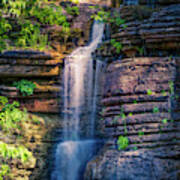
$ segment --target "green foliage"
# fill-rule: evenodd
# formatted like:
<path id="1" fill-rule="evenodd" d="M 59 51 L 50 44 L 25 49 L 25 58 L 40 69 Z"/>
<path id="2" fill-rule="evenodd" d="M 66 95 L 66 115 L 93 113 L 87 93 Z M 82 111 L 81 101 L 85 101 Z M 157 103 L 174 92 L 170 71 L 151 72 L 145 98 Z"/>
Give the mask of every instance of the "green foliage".
<path id="1" fill-rule="evenodd" d="M 6 42 L 8 38 L 8 36 L 4 33 L 8 33 L 12 28 L 12 27 L 8 22 L 8 21 L 4 19 L 6 18 L 0 18 L 0 53 L 5 49 L 7 48 L 7 43 Z"/>
<path id="2" fill-rule="evenodd" d="M 2 107 L 6 105 L 8 103 L 8 99 L 6 97 L 2 96 L 0 96 L 0 108 L 2 105 Z"/>
<path id="3" fill-rule="evenodd" d="M 116 53 L 120 54 L 119 53 L 121 52 L 122 48 L 122 44 L 114 39 L 110 39 L 112 40 L 110 42 L 112 46 L 116 48 Z"/>
<path id="4" fill-rule="evenodd" d="M 80 3 L 79 2 L 79 0 L 69 0 L 72 2 L 76 4 Z"/>
<path id="5" fill-rule="evenodd" d="M 33 116 L 32 118 L 32 122 L 35 124 L 40 124 L 41 123 L 39 119 L 37 117 Z"/>
<path id="6" fill-rule="evenodd" d="M 159 108 L 158 107 L 154 107 L 153 109 L 153 113 L 159 113 Z"/>
<path id="7" fill-rule="evenodd" d="M 29 116 L 25 107 L 23 111 L 19 109 L 20 104 L 16 101 L 12 102 L 13 103 L 8 103 L 8 99 L 6 97 L 2 96 L 0 96 L 0 129 L 4 132 L 10 134 L 12 134 L 17 133 L 15 134 L 20 136 L 25 134 L 22 128 L 23 124 L 29 121 L 30 121 L 35 124 L 39 124 L 42 122 L 35 116 Z"/>
<path id="8" fill-rule="evenodd" d="M 90 17 L 93 19 L 100 22 L 103 22 L 111 24 L 111 28 L 114 29 L 119 29 L 120 27 L 123 28 L 127 28 L 127 25 L 125 24 L 125 20 L 121 18 L 120 13 L 115 12 L 113 13 L 109 11 L 106 10 L 106 12 L 103 8 L 99 8 L 98 6 L 90 6 L 90 8 L 95 9 L 97 9 L 96 13 Z M 123 47 L 122 44 L 115 39 L 111 39 L 110 44 L 116 49 L 116 53 L 119 54 L 121 51 Z"/>
<path id="9" fill-rule="evenodd" d="M 3 157 L 3 158 L 8 160 L 9 159 L 20 159 L 22 163 L 25 163 L 32 158 L 32 154 L 29 150 L 28 152 L 28 149 L 23 146 L 20 146 L 16 147 L 12 145 L 10 145 L 0 141 L 0 156 Z"/>
<path id="10" fill-rule="evenodd" d="M 116 12 L 114 13 L 113 14 L 109 19 L 109 22 L 113 25 L 117 27 L 123 26 L 121 27 L 123 28 L 127 28 L 127 25 L 125 24 L 125 20 L 121 18 L 119 13 Z"/>
<path id="11" fill-rule="evenodd" d="M 18 130 L 16 129 L 20 129 L 20 122 L 25 119 L 26 115 L 26 113 L 18 109 L 19 105 L 19 103 L 15 101 L 13 103 L 9 104 L 8 103 L 7 98 L 3 97 L 0 97 L 1 108 L 0 117 L 0 125 L 3 131 L 6 132 L 14 132 Z"/>
<path id="12" fill-rule="evenodd" d="M 61 6 L 57 6 L 53 3 L 48 2 L 48 0 L 31 0 L 27 1 L 21 0 L 2 0 L 0 3 L 0 53 L 7 48 L 11 49 L 14 45 L 19 48 L 31 48 L 35 49 L 42 50 L 49 48 L 50 44 L 48 43 L 49 37 L 48 39 L 48 34 L 44 35 L 40 29 L 42 24 L 51 26 L 52 25 L 57 25 L 62 26 L 62 31 L 66 36 L 70 34 L 70 24 L 67 20 L 66 16 L 63 13 Z M 78 7 L 75 6 L 67 8 L 67 12 L 74 15 L 78 15 L 79 11 Z M 13 31 L 12 27 L 16 28 L 16 32 Z M 4 19 L 5 16 L 9 18 Z"/>
<path id="13" fill-rule="evenodd" d="M 130 117 L 134 116 L 133 115 L 133 113 L 131 112 L 127 115 Z"/>
<path id="14" fill-rule="evenodd" d="M 169 86 L 170 90 L 169 90 L 171 95 L 174 94 L 174 82 L 173 81 L 169 81 Z"/>
<path id="15" fill-rule="evenodd" d="M 1 164 L 3 165 L 0 165 L 0 180 L 3 180 L 5 178 L 3 177 L 8 177 L 10 173 L 10 169 L 9 165 L 5 164 Z"/>
<path id="16" fill-rule="evenodd" d="M 143 131 L 139 131 L 138 133 L 138 137 L 139 135 L 140 137 L 144 135 L 144 132 Z"/>
<path id="17" fill-rule="evenodd" d="M 7 14 L 11 14 L 16 17 L 18 17 L 22 15 L 24 15 L 25 12 L 24 12 L 26 9 L 26 5 L 27 5 L 26 1 L 22 0 L 15 0 L 17 1 L 9 0 L 2 0 L 2 4 L 4 8 L 4 10 Z"/>
<path id="18" fill-rule="evenodd" d="M 129 142 L 128 138 L 123 136 L 119 136 L 118 139 L 117 143 L 118 147 L 118 150 L 122 150 L 127 148 L 129 144 Z"/>
<path id="19" fill-rule="evenodd" d="M 116 13 L 111 13 L 111 12 L 106 10 L 106 12 L 103 8 L 99 8 L 98 6 L 89 6 L 89 8 L 93 9 L 97 9 L 97 11 L 93 16 L 92 14 L 91 18 L 97 21 L 108 23 L 109 23 L 113 26 L 117 27 L 122 26 L 122 28 L 126 28 L 128 26 L 125 24 L 125 20 L 124 20 L 121 18 L 119 13 L 115 12 Z"/>
<path id="20" fill-rule="evenodd" d="M 145 51 L 144 47 L 136 47 L 136 48 L 141 56 L 144 55 L 144 51 Z"/>
<path id="21" fill-rule="evenodd" d="M 162 119 L 162 123 L 165 124 L 169 123 L 168 122 L 168 120 L 169 119 L 166 118 Z"/>
<path id="22" fill-rule="evenodd" d="M 124 119 L 126 118 L 126 115 L 123 113 L 121 113 L 121 118 Z"/>
<path id="23" fill-rule="evenodd" d="M 173 59 L 173 55 L 170 55 L 168 58 L 169 61 L 172 61 Z"/>
<path id="24" fill-rule="evenodd" d="M 62 14 L 62 8 L 60 6 L 56 6 L 53 4 L 49 5 L 46 5 L 42 7 L 34 7 L 31 12 L 31 15 L 37 18 L 39 22 L 43 23 L 41 24 L 57 25 L 61 25 L 66 22 L 66 16 Z"/>
<path id="25" fill-rule="evenodd" d="M 16 41 L 16 45 L 19 47 L 33 47 L 33 48 L 42 50 L 46 48 L 49 44 L 48 43 L 48 36 L 46 35 L 41 34 L 40 29 L 40 25 L 38 23 L 34 24 L 30 23 L 32 22 L 28 20 L 25 20 L 24 23 L 21 24 L 21 29 L 19 33 L 19 37 Z"/>
<path id="26" fill-rule="evenodd" d="M 101 9 L 97 11 L 97 13 L 91 16 L 91 18 L 97 21 L 102 22 L 108 22 L 110 17 L 110 12 L 106 11 L 104 11 L 101 7 Z"/>
<path id="27" fill-rule="evenodd" d="M 151 89 L 148 89 L 147 91 L 147 95 L 152 95 L 153 93 Z"/>
<path id="28" fill-rule="evenodd" d="M 132 148 L 134 149 L 132 150 L 136 150 L 135 151 L 139 148 L 136 146 Z"/>
<path id="29" fill-rule="evenodd" d="M 15 81 L 13 85 L 17 87 L 15 88 L 18 88 L 22 94 L 24 96 L 28 95 L 28 96 L 33 94 L 34 90 L 36 87 L 36 86 L 33 82 L 26 80 L 23 79 L 23 80 L 16 82 Z"/>
<path id="30" fill-rule="evenodd" d="M 69 6 L 66 8 L 67 13 L 74 16 L 79 15 L 79 8 L 76 6 L 71 6 L 73 7 Z"/>
<path id="31" fill-rule="evenodd" d="M 167 92 L 164 90 L 162 90 L 161 93 L 163 96 L 167 96 Z"/>

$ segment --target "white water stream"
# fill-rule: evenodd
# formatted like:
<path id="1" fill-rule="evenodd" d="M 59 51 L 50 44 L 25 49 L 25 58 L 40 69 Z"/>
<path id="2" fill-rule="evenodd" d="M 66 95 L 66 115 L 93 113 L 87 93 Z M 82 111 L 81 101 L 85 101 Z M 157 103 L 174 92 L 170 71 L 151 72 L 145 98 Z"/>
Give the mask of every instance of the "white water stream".
<path id="1" fill-rule="evenodd" d="M 59 143 L 56 150 L 55 159 L 55 168 L 51 176 L 51 180 L 79 180 L 82 172 L 83 167 L 87 161 L 91 156 L 93 152 L 93 147 L 95 143 L 94 136 L 94 131 L 96 112 L 96 106 L 99 87 L 98 88 L 99 78 L 101 75 L 102 62 L 96 60 L 96 70 L 94 70 L 93 65 L 93 61 L 92 54 L 102 40 L 104 29 L 104 25 L 97 22 L 95 22 L 93 26 L 92 33 L 91 43 L 87 46 L 78 48 L 69 56 L 65 59 L 64 76 L 64 106 L 63 111 L 64 115 L 63 126 L 63 142 Z M 83 135 L 84 132 L 86 132 L 86 140 L 81 140 Z M 83 118 L 83 114 L 86 114 L 85 119 Z M 85 124 L 83 127 L 80 125 Z"/>

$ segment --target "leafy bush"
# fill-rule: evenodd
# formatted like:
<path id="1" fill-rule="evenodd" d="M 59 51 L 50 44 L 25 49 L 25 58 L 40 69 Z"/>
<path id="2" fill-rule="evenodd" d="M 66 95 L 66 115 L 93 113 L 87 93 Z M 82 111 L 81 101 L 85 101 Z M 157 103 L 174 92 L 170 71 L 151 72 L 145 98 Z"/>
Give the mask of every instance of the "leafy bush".
<path id="1" fill-rule="evenodd" d="M 34 160 L 32 153 L 25 147 L 23 146 L 16 146 L 4 143 L 5 142 L 0 141 L 0 157 L 2 161 L 7 163 L 11 161 L 8 160 L 20 160 L 21 163 L 24 164 L 28 163 L 33 160 Z M 12 177 L 9 165 L 4 163 L 0 165 L 0 180 L 4 180 L 2 179 L 9 177 L 13 178 Z"/>
<path id="2" fill-rule="evenodd" d="M 0 107 L 4 107 L 8 102 L 8 99 L 6 97 L 2 96 L 0 96 Z"/>
<path id="3" fill-rule="evenodd" d="M 117 143 L 118 145 L 118 150 L 122 150 L 127 148 L 129 144 L 129 142 L 128 138 L 123 136 L 119 136 L 118 139 Z"/>
<path id="4" fill-rule="evenodd" d="M 120 54 L 119 53 L 121 52 L 122 48 L 122 44 L 114 39 L 110 39 L 112 40 L 110 41 L 112 46 L 116 48 L 116 53 Z"/>
<path id="5" fill-rule="evenodd" d="M 0 141 L 0 156 L 4 158 L 5 159 L 17 159 L 21 160 L 22 163 L 25 163 L 32 158 L 32 154 L 29 150 L 28 152 L 28 149 L 23 146 L 20 146 L 16 147 L 12 145 L 10 145 Z"/>
<path id="6" fill-rule="evenodd" d="M 102 9 L 98 10 L 96 14 L 92 15 L 91 18 L 97 21 L 104 22 L 108 22 L 110 18 L 110 12 L 107 12 Z"/>
<path id="7" fill-rule="evenodd" d="M 31 11 L 31 15 L 37 18 L 42 24 L 57 25 L 61 25 L 66 22 L 66 16 L 62 14 L 62 8 L 54 5 L 47 5 L 43 7 L 36 7 Z"/>
<path id="8" fill-rule="evenodd" d="M 66 10 L 68 14 L 69 14 L 74 16 L 79 15 L 79 8 L 76 6 L 74 6 L 70 7 L 72 6 L 67 6 Z"/>
<path id="9" fill-rule="evenodd" d="M 5 164 L 2 164 L 0 167 L 0 180 L 3 180 L 5 176 L 8 177 L 10 172 L 10 168 L 9 165 Z"/>
<path id="10" fill-rule="evenodd" d="M 40 29 L 41 24 L 46 25 L 58 25 L 62 26 L 62 31 L 69 34 L 70 30 L 70 25 L 65 15 L 63 15 L 62 8 L 61 6 L 57 6 L 53 3 L 48 2 L 48 0 L 31 0 L 27 1 L 21 0 L 2 0 L 0 3 L 0 52 L 14 45 L 20 48 L 31 48 L 41 50 L 47 49 L 49 46 L 48 39 L 48 35 L 43 34 Z M 67 10 L 70 14 L 78 15 L 79 13 L 78 7 L 74 6 L 72 7 L 68 7 Z M 12 31 L 12 25 L 16 30 L 16 32 Z M 8 17 L 5 20 L 4 16 Z"/>
<path id="11" fill-rule="evenodd" d="M 93 9 L 97 9 L 97 12 L 91 16 L 91 18 L 97 21 L 109 23 L 114 27 L 118 27 L 122 26 L 122 28 L 126 28 L 127 27 L 125 23 L 125 20 L 121 18 L 120 14 L 116 12 L 113 12 L 113 13 L 107 10 L 106 11 L 102 8 L 100 8 L 97 6 L 90 6 L 89 8 Z"/>
<path id="12" fill-rule="evenodd" d="M 24 120 L 26 118 L 27 114 L 27 113 L 22 111 L 18 109 L 19 105 L 20 104 L 16 101 L 10 104 L 8 104 L 8 101 L 6 97 L 4 97 L 0 96 L 0 106 L 1 110 L 0 115 L 0 125 L 3 131 L 6 132 L 13 132 L 18 130 L 19 128 L 20 130 L 20 122 Z"/>
<path id="13" fill-rule="evenodd" d="M 8 36 L 4 33 L 8 33 L 12 28 L 13 27 L 9 24 L 7 20 L 4 19 L 6 18 L 0 18 L 0 52 L 8 47 L 7 46 L 6 40 L 8 39 Z M 0 11 L 0 15 L 1 17 L 1 13 Z"/>
<path id="14" fill-rule="evenodd" d="M 36 86 L 33 82 L 26 80 L 23 79 L 23 80 L 16 82 L 15 81 L 13 85 L 17 87 L 15 88 L 18 88 L 22 94 L 24 96 L 28 95 L 28 96 L 33 94 L 34 90 L 36 87 Z"/>

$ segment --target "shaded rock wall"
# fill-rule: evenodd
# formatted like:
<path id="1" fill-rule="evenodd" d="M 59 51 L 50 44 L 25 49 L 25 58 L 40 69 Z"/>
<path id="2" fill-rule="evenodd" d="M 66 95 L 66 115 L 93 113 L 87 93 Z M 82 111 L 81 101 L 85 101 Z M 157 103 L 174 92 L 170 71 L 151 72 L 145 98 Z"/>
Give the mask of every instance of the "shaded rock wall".
<path id="1" fill-rule="evenodd" d="M 180 16 L 180 4 L 170 5 L 163 8 L 153 9 L 145 7 L 140 6 L 128 7 L 123 7 L 116 11 L 121 14 L 122 18 L 125 19 L 126 29 L 121 26 L 118 28 L 111 28 L 111 38 L 121 43 L 123 47 L 120 54 L 116 52 L 116 48 L 111 45 L 110 41 L 106 41 L 97 51 L 96 56 L 99 58 L 109 57 L 108 58 L 109 61 L 117 59 L 121 55 L 123 57 L 149 56 L 150 57 L 162 56 L 178 55 L 180 46 L 179 42 L 180 38 L 180 33 L 179 31 L 180 27 L 179 22 Z M 114 56 L 111 55 L 114 54 Z"/>
<path id="2" fill-rule="evenodd" d="M 165 58 L 135 58 L 133 59 L 125 59 L 121 61 L 117 61 L 109 65 L 107 69 L 103 103 L 104 107 L 103 111 L 104 133 L 108 140 L 104 147 L 96 158 L 88 164 L 85 179 L 139 179 L 170 179 L 174 180 L 179 178 L 180 166 L 180 162 L 178 159 L 180 156 L 180 124 L 179 122 L 180 118 L 178 102 L 179 101 L 178 92 L 178 84 L 179 64 L 180 58 L 176 58 L 172 60 Z M 125 136 L 129 139 L 129 144 L 126 150 L 118 151 L 117 148 L 117 140 L 119 136 Z"/>
<path id="3" fill-rule="evenodd" d="M 154 147 L 160 144 L 167 144 L 171 143 L 174 144 L 171 140 L 180 134 L 176 133 L 179 127 L 178 116 L 178 112 L 173 112 L 175 105 L 179 98 L 175 96 L 174 87 L 177 76 L 176 70 L 179 71 L 178 65 L 180 60 L 179 58 L 171 60 L 167 58 L 137 58 L 133 59 L 126 59 L 110 64 L 107 70 L 104 96 L 103 103 L 105 107 L 103 111 L 103 115 L 105 123 L 105 134 L 112 140 L 112 144 L 119 135 L 125 135 L 125 128 L 127 128 L 127 135 L 132 146 L 143 147 Z M 144 136 L 138 136 L 138 132 L 144 132 Z M 169 121 L 166 123 L 162 123 L 165 118 Z M 177 119 L 171 123 L 171 122 L 175 116 Z M 123 112 L 127 117 L 122 116 Z"/>
<path id="4" fill-rule="evenodd" d="M 117 53 L 116 50 L 109 41 L 104 42 L 95 55 L 96 57 L 109 62 L 106 73 L 104 88 L 104 96 L 102 103 L 104 107 L 101 112 L 102 116 L 101 122 L 103 121 L 102 129 L 107 140 L 104 146 L 96 157 L 87 164 L 86 172 L 84 177 L 88 180 L 92 179 L 115 180 L 113 179 L 144 180 L 157 180 L 162 179 L 175 180 L 180 179 L 180 135 L 179 92 L 179 64 L 180 60 L 179 53 L 179 35 L 178 22 L 180 7 L 177 0 L 176 5 L 172 5 L 162 8 L 155 9 L 151 12 L 149 9 L 147 15 L 142 20 L 140 15 L 134 16 L 136 12 L 140 11 L 142 15 L 145 8 L 141 7 L 124 7 L 120 10 L 127 23 L 127 28 L 111 29 L 111 37 L 123 45 L 122 53 Z M 119 151 L 117 142 L 119 136 L 127 137 L 129 142 L 127 148 Z M 158 1 L 159 3 L 166 1 Z"/>

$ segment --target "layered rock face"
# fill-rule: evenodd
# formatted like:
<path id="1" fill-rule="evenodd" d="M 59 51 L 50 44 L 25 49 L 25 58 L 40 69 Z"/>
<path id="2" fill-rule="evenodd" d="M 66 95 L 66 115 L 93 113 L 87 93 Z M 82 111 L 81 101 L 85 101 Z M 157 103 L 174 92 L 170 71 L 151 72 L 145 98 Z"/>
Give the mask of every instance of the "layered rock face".
<path id="1" fill-rule="evenodd" d="M 161 56 L 178 55 L 178 50 L 180 47 L 179 43 L 180 37 L 180 26 L 179 22 L 180 18 L 180 4 L 175 5 L 170 5 L 163 8 L 152 9 L 147 7 L 141 6 L 123 7 L 117 10 L 118 13 L 120 13 L 122 18 L 125 19 L 126 24 L 126 28 L 121 27 L 120 25 L 119 29 L 111 29 L 111 38 L 114 39 L 122 44 L 121 56 L 125 57 L 146 56 L 152 57 L 153 56 Z M 110 60 L 114 58 L 118 58 L 119 54 L 116 53 L 116 49 L 111 45 L 110 41 L 106 41 L 97 51 L 96 55 L 103 58 L 106 57 Z M 114 54 L 114 56 L 111 55 Z"/>
<path id="2" fill-rule="evenodd" d="M 180 156 L 180 149 L 179 145 L 180 131 L 179 132 L 180 125 L 179 121 L 180 115 L 178 112 L 178 103 L 179 97 L 175 96 L 177 95 L 178 88 L 174 89 L 178 83 L 179 64 L 180 58 L 171 59 L 167 58 L 137 58 L 133 59 L 125 59 L 121 61 L 117 61 L 109 65 L 107 69 L 104 97 L 102 102 L 104 105 L 103 115 L 104 119 L 104 133 L 108 140 L 105 146 L 96 158 L 88 164 L 86 177 L 85 179 L 139 179 L 170 179 L 174 180 L 179 178 L 180 163 L 178 159 Z M 125 136 L 129 139 L 129 144 L 126 150 L 118 151 L 117 148 L 117 140 L 119 136 Z"/>
<path id="3" fill-rule="evenodd" d="M 96 52 L 96 57 L 107 60 L 109 64 L 107 68 L 104 87 L 104 96 L 102 103 L 104 107 L 101 114 L 103 123 L 102 129 L 107 140 L 104 146 L 96 157 L 88 163 L 85 175 L 85 179 L 122 180 L 126 179 L 131 180 L 157 180 L 162 179 L 175 180 L 180 179 L 180 140 L 179 87 L 179 64 L 180 60 L 179 55 L 179 25 L 178 23 L 180 8 L 178 1 L 176 5 L 171 5 L 164 8 L 160 7 L 156 12 L 150 11 L 146 14 L 144 13 L 145 7 L 123 7 L 120 12 L 122 12 L 122 17 L 126 18 L 127 28 L 111 29 L 111 37 L 122 44 L 122 50 L 120 54 L 117 53 L 115 48 L 111 45 L 110 41 L 106 41 Z M 118 141 L 118 137 L 124 137 L 128 139 L 128 145 L 125 149 L 118 150 L 119 146 Z M 163 1 L 158 1 L 158 5 L 168 5 Z M 140 16 L 137 12 L 141 11 Z"/>
<path id="4" fill-rule="evenodd" d="M 11 51 L 0 55 L 0 77 L 1 75 L 0 84 L 0 95 L 8 97 L 11 100 L 17 100 L 21 103 L 22 107 L 26 107 L 28 111 L 32 112 L 53 113 L 59 113 L 59 98 L 61 88 L 60 84 L 61 80 L 60 79 L 62 60 L 58 57 L 53 57 L 52 55 L 33 51 Z M 36 88 L 34 94 L 30 96 L 23 96 L 17 88 L 13 84 L 13 83 L 23 79 L 28 79 L 36 84 Z"/>
<path id="5" fill-rule="evenodd" d="M 61 86 L 63 70 L 63 61 L 66 55 L 71 53 L 73 49 L 77 48 L 79 46 L 83 46 L 89 41 L 89 37 L 92 21 L 89 17 L 98 10 L 90 8 L 88 4 L 81 4 L 77 5 L 79 14 L 75 16 L 67 13 L 65 10 L 67 6 L 74 6 L 76 5 L 70 2 L 65 2 L 61 5 L 64 14 L 67 18 L 70 23 L 70 28 L 71 32 L 68 36 L 62 33 L 62 26 L 58 26 L 42 25 L 41 30 L 44 33 L 48 34 L 48 39 L 50 43 L 51 49 L 47 49 L 46 53 L 30 50 L 25 50 L 7 51 L 0 55 L 0 96 L 6 96 L 12 100 L 16 99 L 21 103 L 22 107 L 26 107 L 28 111 L 32 112 L 45 113 L 53 113 L 59 114 L 60 110 L 61 102 L 60 97 L 62 90 Z M 13 83 L 23 79 L 30 80 L 36 84 L 36 88 L 34 94 L 30 96 L 24 96 L 20 93 L 18 89 L 13 86 Z M 15 24 L 13 27 L 13 31 L 17 31 L 17 28 Z M 61 2 L 57 2 L 57 6 L 58 4 Z"/>

